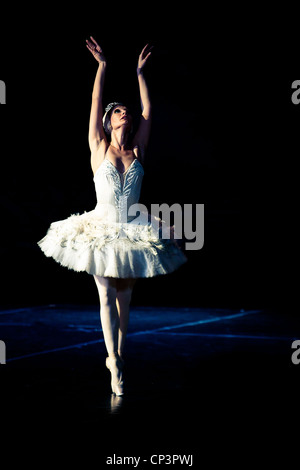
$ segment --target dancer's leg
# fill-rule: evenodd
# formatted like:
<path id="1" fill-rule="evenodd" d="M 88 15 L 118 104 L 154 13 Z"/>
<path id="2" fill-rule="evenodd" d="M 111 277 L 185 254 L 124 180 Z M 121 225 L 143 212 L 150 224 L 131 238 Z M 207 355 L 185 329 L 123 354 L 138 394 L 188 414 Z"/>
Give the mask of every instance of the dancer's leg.
<path id="1" fill-rule="evenodd" d="M 109 356 L 116 356 L 118 352 L 118 342 L 119 322 L 119 318 L 116 303 L 117 290 L 116 283 L 116 279 L 112 278 L 107 278 L 96 276 L 94 276 L 100 299 L 100 315 L 104 339 L 107 351 Z"/>
<path id="2" fill-rule="evenodd" d="M 136 279 L 117 279 L 117 296 L 116 303 L 118 311 L 119 319 L 118 344 L 118 352 L 120 357 L 122 358 L 128 326 L 129 319 L 130 301 L 131 303 L 132 292 Z"/>

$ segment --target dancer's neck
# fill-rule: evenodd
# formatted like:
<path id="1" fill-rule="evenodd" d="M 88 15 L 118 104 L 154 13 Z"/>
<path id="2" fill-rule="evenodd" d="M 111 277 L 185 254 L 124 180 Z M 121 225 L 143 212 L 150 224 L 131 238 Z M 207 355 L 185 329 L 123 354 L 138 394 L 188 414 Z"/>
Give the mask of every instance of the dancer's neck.
<path id="1" fill-rule="evenodd" d="M 128 134 L 127 132 L 124 132 L 124 130 L 120 128 L 121 129 L 114 130 L 111 135 L 111 141 L 110 145 L 115 148 L 121 151 L 123 151 L 127 149 Z"/>

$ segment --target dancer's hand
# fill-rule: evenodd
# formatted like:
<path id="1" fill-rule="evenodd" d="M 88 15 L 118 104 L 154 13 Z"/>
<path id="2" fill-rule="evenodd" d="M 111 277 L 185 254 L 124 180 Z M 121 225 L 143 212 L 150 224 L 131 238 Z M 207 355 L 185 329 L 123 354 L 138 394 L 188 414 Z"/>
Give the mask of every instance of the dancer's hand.
<path id="1" fill-rule="evenodd" d="M 148 43 L 143 49 L 140 55 L 138 60 L 137 73 L 139 74 L 144 67 L 148 59 L 151 54 L 151 49 L 152 51 L 153 46 L 149 48 L 148 45 L 149 47 Z"/>
<path id="2" fill-rule="evenodd" d="M 106 64 L 106 60 L 103 54 L 102 48 L 101 48 L 92 36 L 90 36 L 91 41 L 87 40 L 86 41 L 86 46 L 88 49 L 92 54 L 99 64 L 101 63 Z"/>

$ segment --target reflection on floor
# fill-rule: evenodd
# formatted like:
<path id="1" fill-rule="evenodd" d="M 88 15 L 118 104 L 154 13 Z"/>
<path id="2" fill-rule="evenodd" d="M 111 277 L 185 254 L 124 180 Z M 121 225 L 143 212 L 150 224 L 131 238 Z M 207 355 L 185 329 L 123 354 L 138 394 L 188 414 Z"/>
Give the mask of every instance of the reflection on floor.
<path id="1" fill-rule="evenodd" d="M 246 428 L 255 426 L 255 446 L 260 448 L 264 434 L 274 432 L 274 439 L 279 439 L 278 419 L 286 420 L 293 407 L 295 391 L 299 384 L 300 367 L 291 362 L 291 343 L 299 336 L 296 320 L 290 317 L 259 310 L 242 311 L 226 309 L 166 308 L 132 307 L 126 347 L 125 366 L 126 394 L 121 398 L 111 395 L 109 373 L 105 367 L 106 354 L 100 324 L 98 307 L 87 306 L 52 305 L 0 311 L 0 339 L 6 343 L 6 365 L 0 365 L 2 389 L 6 394 L 5 405 L 8 430 L 25 429 L 29 421 L 38 428 L 55 429 L 55 433 L 77 431 L 76 438 L 82 441 L 89 435 L 89 442 L 101 442 L 102 455 L 126 449 L 127 455 L 137 455 L 137 448 L 145 453 L 168 452 L 198 455 L 198 460 L 207 451 L 209 442 L 227 443 L 233 439 L 242 447 L 249 444 L 249 440 L 244 440 Z M 212 464 L 217 455 L 210 454 Z"/>

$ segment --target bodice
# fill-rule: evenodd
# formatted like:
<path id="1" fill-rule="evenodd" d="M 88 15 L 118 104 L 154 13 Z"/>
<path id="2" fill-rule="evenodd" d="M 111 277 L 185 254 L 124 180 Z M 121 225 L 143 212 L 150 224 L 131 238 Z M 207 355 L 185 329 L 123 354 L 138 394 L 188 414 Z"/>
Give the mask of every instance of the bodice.
<path id="1" fill-rule="evenodd" d="M 94 180 L 97 199 L 97 205 L 95 210 L 99 216 L 104 217 L 107 221 L 122 222 L 131 222 L 136 216 L 128 216 L 128 210 L 133 204 L 137 204 L 139 201 L 143 176 L 144 172 L 143 168 L 139 161 L 135 158 L 125 173 L 120 173 L 114 165 L 106 158 L 95 173 Z"/>

